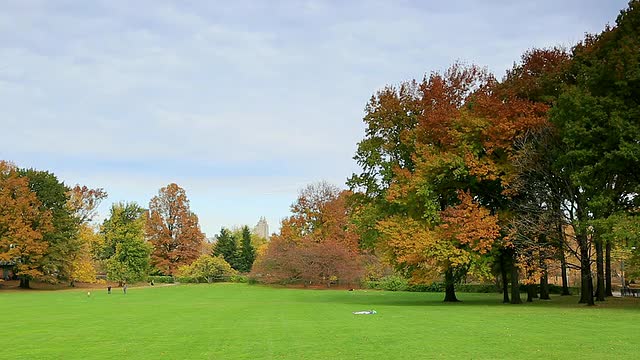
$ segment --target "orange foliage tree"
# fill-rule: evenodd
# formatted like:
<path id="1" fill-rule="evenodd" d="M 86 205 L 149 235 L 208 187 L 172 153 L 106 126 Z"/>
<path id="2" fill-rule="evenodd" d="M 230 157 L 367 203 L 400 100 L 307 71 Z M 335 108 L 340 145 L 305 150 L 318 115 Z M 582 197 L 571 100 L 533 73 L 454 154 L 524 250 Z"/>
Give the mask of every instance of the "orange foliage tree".
<path id="1" fill-rule="evenodd" d="M 356 159 L 363 168 L 363 173 L 350 178 L 350 186 L 365 205 L 355 209 L 364 210 L 355 214 L 366 220 L 363 228 L 377 239 L 379 246 L 389 252 L 392 263 L 408 271 L 414 281 L 431 281 L 438 272 L 443 276 L 447 290 L 445 301 L 456 301 L 453 285 L 478 264 L 483 264 L 485 274 L 490 260 L 489 252 L 501 236 L 497 217 L 514 194 L 513 183 L 518 171 L 513 164 L 519 153 L 514 145 L 519 138 L 546 125 L 546 105 L 506 96 L 497 91 L 499 84 L 491 74 L 478 67 L 455 64 L 443 74 L 434 73 L 416 85 L 415 81 L 404 84 L 400 89 L 415 89 L 409 92 L 390 94 L 388 88 L 377 95 L 378 100 L 369 102 L 377 104 L 365 117 L 368 126 L 366 138 L 359 145 Z M 371 203 L 380 210 L 377 215 L 371 216 Z M 398 114 L 396 118 L 383 115 L 390 112 Z M 371 221 L 375 221 L 375 232 L 371 231 Z M 382 101 L 390 96 L 398 101 Z M 382 106 L 394 107 L 382 112 Z M 466 214 L 464 218 L 456 219 L 459 214 Z M 380 131 L 381 123 L 388 130 Z M 407 101 L 407 94 L 414 97 Z"/>
<path id="2" fill-rule="evenodd" d="M 25 177 L 20 177 L 13 165 L 4 161 L 0 161 L 0 261 L 15 264 L 15 272 L 20 278 L 20 286 L 28 289 L 30 280 L 43 275 L 42 266 L 49 245 L 44 239 L 44 235 L 53 229 L 51 212 L 42 208 L 36 194 L 29 189 L 29 180 Z"/>
<path id="3" fill-rule="evenodd" d="M 189 265 L 199 257 L 202 253 L 205 236 L 200 229 L 198 218 L 190 209 L 185 190 L 173 183 L 160 189 L 158 195 L 154 197 L 150 201 L 146 224 L 146 237 L 153 246 L 152 263 L 161 273 L 174 275 L 180 266 Z"/>

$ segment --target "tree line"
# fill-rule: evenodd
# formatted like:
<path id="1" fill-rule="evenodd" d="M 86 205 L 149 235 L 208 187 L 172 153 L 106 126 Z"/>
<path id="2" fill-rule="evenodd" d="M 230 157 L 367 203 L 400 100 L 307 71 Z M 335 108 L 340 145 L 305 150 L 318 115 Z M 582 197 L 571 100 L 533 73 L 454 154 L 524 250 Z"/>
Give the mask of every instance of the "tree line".
<path id="1" fill-rule="evenodd" d="M 277 233 L 268 242 L 254 238 L 247 227 L 233 231 L 222 228 L 214 246 L 208 249 L 183 189 L 174 183 L 162 188 L 146 210 L 133 203 L 113 204 L 110 215 L 95 232 L 89 224 L 97 205 L 107 194 L 101 189 L 67 188 L 48 172 L 18 169 L 6 162 L 0 163 L 0 262 L 15 262 L 17 273 L 26 286 L 32 278 L 71 280 L 94 276 L 97 263 L 112 280 L 129 281 L 141 279 L 148 273 L 191 276 L 208 281 L 223 273 L 248 272 L 253 280 L 266 283 L 317 285 L 352 284 L 393 274 L 400 275 L 419 285 L 443 281 L 446 301 L 457 301 L 456 286 L 468 279 L 499 279 L 505 302 L 521 303 L 520 286 L 526 286 L 528 302 L 534 297 L 548 298 L 549 267 L 560 264 L 564 294 L 569 294 L 566 273 L 571 266 L 580 271 L 580 302 L 592 305 L 612 295 L 612 259 L 625 260 L 629 275 L 640 276 L 640 226 L 638 221 L 640 170 L 640 1 L 632 0 L 613 25 L 594 35 L 589 35 L 570 49 L 559 47 L 529 50 L 499 79 L 483 67 L 455 62 L 448 70 L 380 89 L 365 104 L 365 132 L 354 157 L 361 169 L 347 180 L 348 191 L 322 181 L 303 188 Z"/>
<path id="2" fill-rule="evenodd" d="M 20 278 L 20 287 L 29 288 L 31 280 L 51 282 L 68 282 L 72 287 L 75 281 L 95 282 L 97 273 L 106 273 L 107 279 L 121 283 L 147 280 L 147 275 L 179 276 L 210 281 L 214 277 L 227 276 L 237 271 L 249 272 L 255 257 L 255 245 L 262 243 L 245 226 L 242 230 L 242 241 L 237 241 L 238 236 L 223 228 L 221 240 L 212 245 L 206 242 L 198 222 L 198 217 L 191 211 L 185 190 L 174 183 L 164 187 L 151 200 L 147 210 L 134 202 L 121 202 L 112 204 L 108 217 L 97 227 L 93 223 L 99 205 L 108 195 L 102 188 L 92 189 L 78 185 L 69 188 L 52 173 L 33 169 L 21 169 L 6 161 L 0 161 L 0 264 L 12 268 L 12 275 Z"/>
<path id="3" fill-rule="evenodd" d="M 415 283 L 445 282 L 445 301 L 456 301 L 455 286 L 470 277 L 477 279 L 497 277 L 502 283 L 504 302 L 520 303 L 520 285 L 527 286 L 529 302 L 539 289 L 541 297 L 548 298 L 548 271 L 550 264 L 561 263 L 564 294 L 568 294 L 566 268 L 573 265 L 581 272 L 580 302 L 592 305 L 612 295 L 612 256 L 627 260 L 627 268 L 637 275 L 639 252 L 638 192 L 640 188 L 640 1 L 634 0 L 619 15 L 614 26 L 605 28 L 600 34 L 589 35 L 570 49 L 559 47 L 528 50 L 500 80 L 485 68 L 456 62 L 446 71 L 385 88 L 373 94 L 364 111 L 365 133 L 354 158 L 362 169 L 347 180 L 350 191 L 340 192 L 324 183 L 304 189 L 292 207 L 292 216 L 283 221 L 281 231 L 258 258 L 253 276 L 268 282 L 329 282 L 338 278 L 348 280 L 368 272 L 381 258 Z"/>

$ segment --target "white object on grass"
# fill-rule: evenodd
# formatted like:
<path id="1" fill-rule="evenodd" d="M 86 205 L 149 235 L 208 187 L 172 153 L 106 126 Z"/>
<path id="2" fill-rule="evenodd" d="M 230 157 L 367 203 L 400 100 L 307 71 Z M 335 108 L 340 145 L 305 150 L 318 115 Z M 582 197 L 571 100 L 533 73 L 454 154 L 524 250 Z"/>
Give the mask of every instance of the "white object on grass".
<path id="1" fill-rule="evenodd" d="M 367 315 L 374 314 L 378 313 L 374 310 L 368 310 L 366 311 L 361 311 L 353 312 L 353 314 L 358 315 Z"/>

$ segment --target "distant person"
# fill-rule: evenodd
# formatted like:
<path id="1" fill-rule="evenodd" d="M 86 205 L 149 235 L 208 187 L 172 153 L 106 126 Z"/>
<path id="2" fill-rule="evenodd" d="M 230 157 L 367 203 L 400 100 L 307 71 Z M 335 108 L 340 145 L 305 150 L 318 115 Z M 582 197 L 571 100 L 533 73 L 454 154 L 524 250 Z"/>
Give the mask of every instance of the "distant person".
<path id="1" fill-rule="evenodd" d="M 112 288 L 109 284 L 108 289 L 108 294 L 111 294 L 111 290 Z"/>
<path id="2" fill-rule="evenodd" d="M 154 286 L 154 281 L 152 278 L 150 285 L 153 286 Z"/>
<path id="3" fill-rule="evenodd" d="M 127 286 L 126 282 L 123 286 L 123 291 L 126 296 L 128 286 Z"/>

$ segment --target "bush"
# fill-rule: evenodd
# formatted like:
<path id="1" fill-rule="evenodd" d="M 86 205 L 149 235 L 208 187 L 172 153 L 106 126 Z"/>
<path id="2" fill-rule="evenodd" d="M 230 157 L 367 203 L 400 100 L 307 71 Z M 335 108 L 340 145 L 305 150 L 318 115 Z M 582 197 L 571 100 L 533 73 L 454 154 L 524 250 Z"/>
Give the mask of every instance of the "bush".
<path id="1" fill-rule="evenodd" d="M 248 276 L 244 275 L 236 274 L 237 275 L 232 275 L 230 276 L 228 281 L 230 282 L 237 283 L 245 283 L 249 282 L 249 280 Z"/>
<path id="2" fill-rule="evenodd" d="M 156 276 L 149 276 L 147 280 L 147 282 L 151 282 L 152 281 L 155 283 L 174 283 L 174 278 L 171 276 L 162 276 L 158 275 Z"/>
<path id="3" fill-rule="evenodd" d="M 434 283 L 428 284 L 411 284 L 407 289 L 407 291 L 414 292 L 444 292 L 445 288 L 443 283 L 435 282 Z"/>
<path id="4" fill-rule="evenodd" d="M 382 278 L 379 283 L 379 285 L 383 290 L 390 291 L 402 291 L 406 290 L 408 286 L 408 282 L 405 278 L 395 275 L 391 275 Z"/>
<path id="5" fill-rule="evenodd" d="M 209 283 L 229 280 L 230 277 L 238 273 L 220 256 L 215 257 L 207 255 L 203 255 L 191 264 L 191 265 L 179 267 L 178 282 L 195 283 L 205 282 Z"/>
<path id="6" fill-rule="evenodd" d="M 396 275 L 391 275 L 376 281 L 371 280 L 364 283 L 365 288 L 392 291 L 427 292 L 445 292 L 445 287 L 444 283 L 436 282 L 429 284 L 408 284 L 404 278 Z M 456 292 L 465 293 L 501 293 L 502 289 L 494 284 L 458 284 L 454 287 Z M 549 284 L 549 290 L 550 294 L 561 294 L 562 287 L 557 285 Z M 573 294 L 579 294 L 579 288 L 571 287 L 569 291 Z M 520 284 L 520 292 L 527 292 L 526 285 Z M 536 289 L 539 293 L 539 285 L 536 285 Z"/>
<path id="7" fill-rule="evenodd" d="M 460 284 L 456 286 L 456 291 L 460 292 L 473 293 L 500 293 L 501 289 L 494 284 Z"/>
<path id="8" fill-rule="evenodd" d="M 383 290 L 388 291 L 403 291 L 408 289 L 408 283 L 407 279 L 397 275 L 390 275 L 381 278 L 381 279 L 376 281 L 372 280 L 365 282 L 365 287 L 373 289 Z"/>
<path id="9" fill-rule="evenodd" d="M 553 284 L 548 285 L 549 289 L 549 293 L 551 294 L 560 295 L 562 292 L 562 286 Z M 580 288 L 578 287 L 569 287 L 569 290 L 571 294 L 579 294 L 580 292 Z M 520 291 L 523 292 L 527 292 L 527 285 L 523 284 L 520 284 Z M 540 289 L 540 288 L 539 284 L 536 284 L 536 290 L 538 294 Z"/>
<path id="10" fill-rule="evenodd" d="M 497 293 L 502 291 L 494 284 L 457 284 L 455 287 L 456 292 L 467 293 Z M 410 285 L 407 289 L 407 291 L 416 292 L 445 292 L 445 287 L 444 283 L 439 282 L 435 282 L 430 284 L 416 284 Z"/>
<path id="11" fill-rule="evenodd" d="M 175 280 L 177 283 L 196 283 L 198 282 L 196 278 L 184 276 L 177 276 L 176 275 Z"/>

